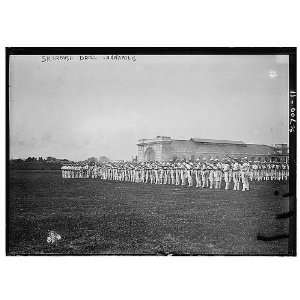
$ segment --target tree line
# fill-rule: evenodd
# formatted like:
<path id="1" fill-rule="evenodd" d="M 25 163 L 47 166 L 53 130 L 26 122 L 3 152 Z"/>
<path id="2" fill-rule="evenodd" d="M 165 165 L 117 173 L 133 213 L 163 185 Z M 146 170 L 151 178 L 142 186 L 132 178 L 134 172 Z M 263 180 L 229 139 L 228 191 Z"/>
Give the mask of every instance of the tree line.
<path id="1" fill-rule="evenodd" d="M 74 161 L 66 159 L 60 159 L 53 157 L 48 156 L 50 157 L 45 158 L 41 157 L 29 157 L 25 159 L 10 159 L 9 162 L 9 167 L 10 169 L 19 170 L 60 170 L 63 165 L 74 163 Z M 94 157 L 90 157 L 83 161 L 80 162 L 90 164 L 95 163 L 103 161 L 109 161 L 109 159 L 108 158 L 104 156 L 100 156 L 99 158 Z"/>

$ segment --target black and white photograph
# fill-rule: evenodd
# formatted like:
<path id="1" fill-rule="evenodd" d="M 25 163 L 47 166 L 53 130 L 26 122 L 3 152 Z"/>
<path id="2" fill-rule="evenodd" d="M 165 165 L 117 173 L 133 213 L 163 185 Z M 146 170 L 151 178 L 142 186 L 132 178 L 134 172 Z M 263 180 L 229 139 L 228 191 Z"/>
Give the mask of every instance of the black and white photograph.
<path id="1" fill-rule="evenodd" d="M 7 169 L 6 212 L 6 256 L 52 255 L 212 256 L 296 256 L 296 48 L 74 48 L 18 48 L 6 48 Z"/>

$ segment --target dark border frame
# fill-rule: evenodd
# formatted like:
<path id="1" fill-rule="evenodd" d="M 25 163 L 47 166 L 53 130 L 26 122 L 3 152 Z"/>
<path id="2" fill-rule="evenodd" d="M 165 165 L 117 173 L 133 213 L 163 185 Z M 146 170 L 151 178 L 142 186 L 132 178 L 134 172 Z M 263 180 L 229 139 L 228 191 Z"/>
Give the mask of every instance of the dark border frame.
<path id="1" fill-rule="evenodd" d="M 5 156 L 6 162 L 6 255 L 10 255 L 8 247 L 9 225 L 9 211 L 8 207 L 9 201 L 9 181 L 10 177 L 9 166 L 9 155 L 10 151 L 9 130 L 9 60 L 11 55 L 123 55 L 127 54 L 136 55 L 289 55 L 289 150 L 289 167 L 290 171 L 289 190 L 289 212 L 286 213 L 286 217 L 289 218 L 288 251 L 288 255 L 267 255 L 229 254 L 200 254 L 192 256 L 290 256 L 296 256 L 296 239 L 297 231 L 296 212 L 297 208 L 296 193 L 296 167 L 297 163 L 296 156 L 297 131 L 296 127 L 297 113 L 296 109 L 297 99 L 297 90 L 296 57 L 297 47 L 200 47 L 202 48 L 194 47 L 6 47 L 6 114 L 5 118 L 6 132 L 6 152 Z M 81 254 L 77 255 L 61 254 L 22 254 L 22 256 L 90 256 L 96 254 Z M 126 256 L 123 253 L 118 255 Z M 179 255 L 182 256 L 190 256 L 192 255 Z M 293 112 L 295 116 L 291 115 Z"/>

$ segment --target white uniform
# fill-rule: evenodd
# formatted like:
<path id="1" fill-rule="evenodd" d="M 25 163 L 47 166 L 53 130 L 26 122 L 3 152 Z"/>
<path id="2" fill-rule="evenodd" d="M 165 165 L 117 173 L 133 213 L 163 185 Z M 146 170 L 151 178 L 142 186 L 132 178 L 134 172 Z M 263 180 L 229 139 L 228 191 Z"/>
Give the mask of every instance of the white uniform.
<path id="1" fill-rule="evenodd" d="M 232 169 L 233 169 L 233 178 L 234 186 L 233 190 L 239 190 L 240 178 L 240 164 L 236 162 L 235 162 Z"/>
<path id="2" fill-rule="evenodd" d="M 206 164 L 202 165 L 201 171 L 202 181 L 202 188 L 205 188 L 209 186 L 209 169 L 208 171 L 207 167 Z"/>
<path id="3" fill-rule="evenodd" d="M 202 187 L 201 178 L 201 170 L 199 165 L 198 165 L 195 170 L 194 172 L 195 172 L 196 183 L 196 187 L 200 187 L 200 188 Z"/>
<path id="4" fill-rule="evenodd" d="M 210 189 L 213 189 L 214 177 L 214 169 L 210 166 L 208 167 L 209 173 L 209 177 Z"/>
<path id="5" fill-rule="evenodd" d="M 219 166 L 217 164 L 214 169 L 214 177 L 215 189 L 219 189 L 221 188 L 222 172 Z"/>
<path id="6" fill-rule="evenodd" d="M 193 186 L 193 182 L 192 171 L 189 167 L 189 169 L 187 169 L 186 174 L 187 174 L 188 184 L 189 186 Z"/>
<path id="7" fill-rule="evenodd" d="M 249 190 L 249 171 L 250 165 L 247 163 L 243 163 L 241 167 L 241 172 L 242 186 L 243 184 L 242 188 L 242 192 L 243 191 Z"/>
<path id="8" fill-rule="evenodd" d="M 230 165 L 226 163 L 224 163 L 223 166 L 224 177 L 225 185 L 225 190 L 228 190 L 229 189 L 230 177 L 229 173 L 230 171 Z"/>
<path id="9" fill-rule="evenodd" d="M 66 166 L 62 166 L 61 168 L 62 174 L 62 178 L 66 178 Z"/>

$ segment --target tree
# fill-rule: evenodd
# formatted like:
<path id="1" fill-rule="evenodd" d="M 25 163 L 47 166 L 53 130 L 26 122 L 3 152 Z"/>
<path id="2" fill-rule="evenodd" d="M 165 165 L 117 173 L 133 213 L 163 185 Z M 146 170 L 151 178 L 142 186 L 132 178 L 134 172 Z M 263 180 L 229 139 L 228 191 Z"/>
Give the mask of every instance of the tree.
<path id="1" fill-rule="evenodd" d="M 55 161 L 58 160 L 54 157 L 47 157 L 47 161 Z"/>
<path id="2" fill-rule="evenodd" d="M 91 157 L 86 160 L 90 163 L 94 163 L 98 162 L 97 158 L 95 157 Z"/>
<path id="3" fill-rule="evenodd" d="M 29 162 L 37 161 L 36 160 L 36 158 L 34 157 L 29 157 L 24 161 Z"/>
<path id="4" fill-rule="evenodd" d="M 99 162 L 109 162 L 110 160 L 108 157 L 104 156 L 100 156 L 99 158 Z"/>

